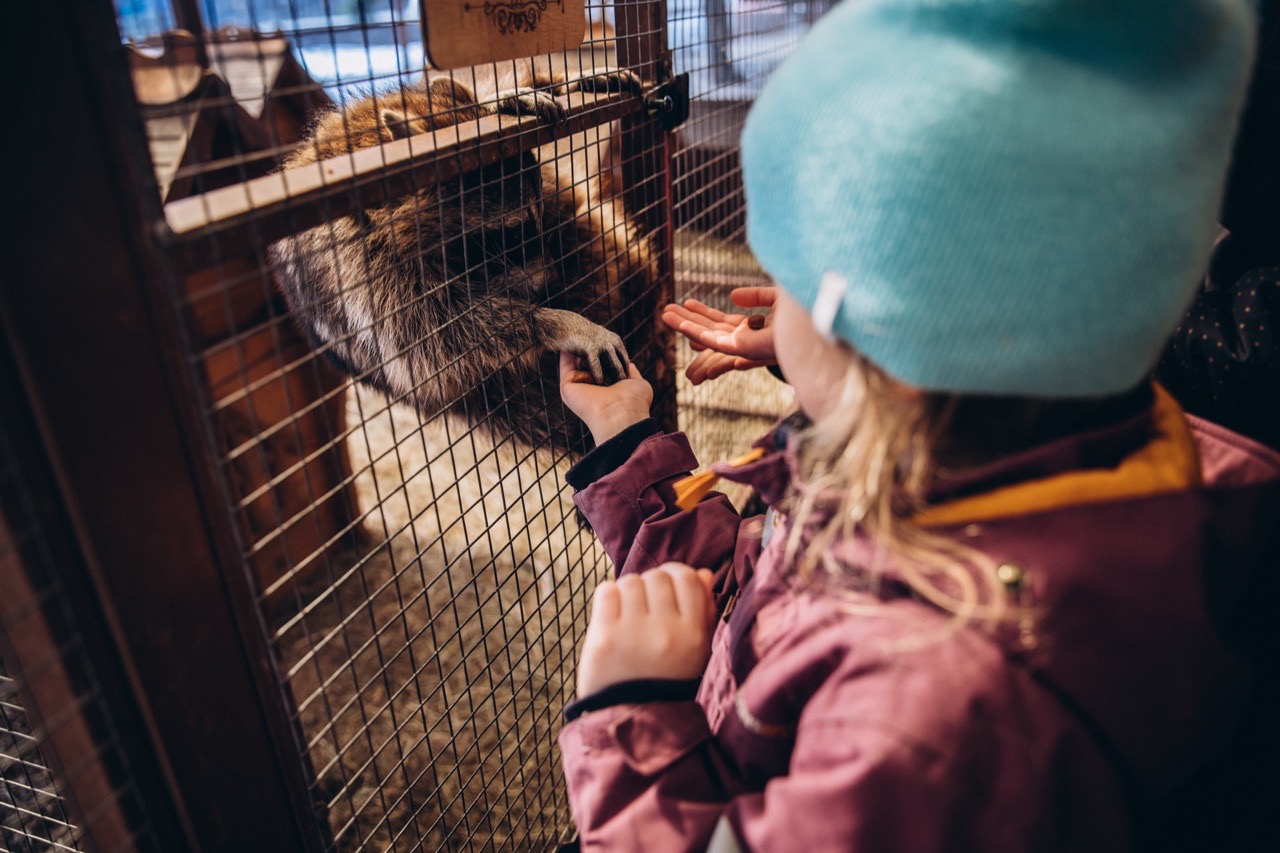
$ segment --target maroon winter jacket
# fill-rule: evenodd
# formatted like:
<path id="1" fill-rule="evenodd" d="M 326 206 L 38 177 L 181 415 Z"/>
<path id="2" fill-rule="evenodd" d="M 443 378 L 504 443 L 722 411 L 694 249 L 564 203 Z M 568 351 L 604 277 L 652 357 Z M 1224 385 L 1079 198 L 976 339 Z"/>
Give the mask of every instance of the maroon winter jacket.
<path id="1" fill-rule="evenodd" d="M 1005 577 L 1039 614 L 1031 641 L 1014 625 L 995 630 L 950 626 L 949 616 L 912 595 L 889 566 L 876 590 L 839 600 L 789 584 L 783 561 L 786 521 L 769 533 L 763 517 L 740 518 L 723 495 L 713 495 L 685 513 L 674 506 L 673 483 L 698 465 L 683 434 L 650 435 L 613 462 L 589 461 L 576 498 L 621 574 L 644 571 L 670 559 L 716 569 L 727 612 L 715 632 L 711 659 L 695 695 L 669 683 L 621 685 L 580 700 L 559 737 L 571 804 L 584 849 L 674 851 L 712 848 L 819 852 L 833 850 L 1122 850 L 1131 846 L 1130 816 L 1137 804 L 1168 789 L 1218 749 L 1236 719 L 1253 678 L 1249 659 L 1231 646 L 1228 621 L 1256 572 L 1275 569 L 1278 542 L 1271 529 L 1280 504 L 1280 456 L 1242 437 L 1177 412 L 1191 466 L 1198 466 L 1204 485 L 1080 502 L 1079 497 L 1030 512 L 994 516 L 941 528 L 1006 565 Z M 1115 480 L 1153 432 L 1150 411 L 1126 421 L 1039 447 L 967 477 L 960 490 L 969 499 L 1002 488 L 1038 488 L 1081 473 Z M 764 439 L 769 455 L 738 469 L 716 467 L 725 478 L 752 484 L 771 506 L 787 492 L 791 458 Z M 842 562 L 857 566 L 873 558 L 869 543 L 850 540 L 835 549 Z"/>

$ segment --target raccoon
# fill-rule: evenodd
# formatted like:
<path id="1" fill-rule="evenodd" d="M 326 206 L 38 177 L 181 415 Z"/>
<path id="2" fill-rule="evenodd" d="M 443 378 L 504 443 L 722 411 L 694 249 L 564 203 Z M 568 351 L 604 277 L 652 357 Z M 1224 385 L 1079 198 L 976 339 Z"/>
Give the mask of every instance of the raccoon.
<path id="1" fill-rule="evenodd" d="M 353 378 L 411 404 L 428 417 L 451 411 L 500 438 L 580 453 L 587 438 L 579 421 L 567 413 L 558 397 L 557 352 L 573 352 L 598 384 L 624 376 L 629 359 L 621 336 L 601 325 L 620 308 L 619 283 L 633 274 L 653 279 L 654 270 L 647 240 L 627 216 L 601 168 L 585 176 L 575 160 L 525 152 L 283 239 L 268 248 L 269 261 L 292 313 L 317 348 Z M 561 121 L 564 111 L 550 92 L 641 90 L 637 76 L 620 69 L 566 79 L 528 62 L 511 66 L 508 79 L 471 74 L 475 90 L 451 76 L 427 76 L 423 83 L 368 96 L 318 118 L 307 140 L 282 165 L 287 169 L 497 113 L 536 116 L 546 124 Z"/>

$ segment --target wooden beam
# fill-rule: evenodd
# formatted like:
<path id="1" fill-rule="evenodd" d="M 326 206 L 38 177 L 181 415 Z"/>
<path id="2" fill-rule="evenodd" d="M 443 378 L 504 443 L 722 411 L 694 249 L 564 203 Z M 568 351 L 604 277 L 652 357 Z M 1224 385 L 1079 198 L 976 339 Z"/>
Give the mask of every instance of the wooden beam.
<path id="1" fill-rule="evenodd" d="M 170 247 L 205 262 L 214 236 L 227 245 L 263 245 L 361 209 L 387 203 L 419 189 L 643 110 L 642 97 L 629 94 L 592 95 L 577 93 L 557 99 L 568 109 L 568 117 L 552 127 L 533 117 L 492 116 L 280 172 L 166 204 L 160 239 Z"/>

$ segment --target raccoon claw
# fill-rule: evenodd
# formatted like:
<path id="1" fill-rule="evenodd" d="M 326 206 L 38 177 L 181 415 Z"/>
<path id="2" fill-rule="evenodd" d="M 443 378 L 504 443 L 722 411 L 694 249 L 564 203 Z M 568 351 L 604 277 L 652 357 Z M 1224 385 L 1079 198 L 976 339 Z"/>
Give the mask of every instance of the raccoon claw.
<path id="1" fill-rule="evenodd" d="M 580 77 L 572 82 L 572 87 L 584 92 L 596 93 L 609 92 L 629 92 L 639 94 L 642 90 L 642 84 L 640 78 L 630 70 L 624 69 L 612 69 L 601 73 Z"/>
<path id="2" fill-rule="evenodd" d="M 588 359 L 594 382 L 599 385 L 611 385 L 627 377 L 629 360 L 624 348 L 620 344 L 615 347 L 610 347 L 588 355 Z"/>
<path id="3" fill-rule="evenodd" d="M 573 312 L 562 309 L 541 308 L 536 312 L 541 330 L 541 342 L 545 348 L 574 354 L 580 367 L 589 372 L 595 385 L 608 385 L 627 377 L 629 360 L 624 342 L 619 335 Z"/>
<path id="4" fill-rule="evenodd" d="M 565 118 L 565 110 L 550 94 L 526 88 L 521 88 L 499 93 L 496 108 L 497 113 L 512 115 L 533 115 L 543 122 L 549 124 L 556 124 Z"/>
<path id="5" fill-rule="evenodd" d="M 620 338 L 612 333 L 608 333 L 613 340 L 608 345 L 582 353 L 594 383 L 603 386 L 611 385 L 627 377 L 629 361 L 625 348 Z"/>

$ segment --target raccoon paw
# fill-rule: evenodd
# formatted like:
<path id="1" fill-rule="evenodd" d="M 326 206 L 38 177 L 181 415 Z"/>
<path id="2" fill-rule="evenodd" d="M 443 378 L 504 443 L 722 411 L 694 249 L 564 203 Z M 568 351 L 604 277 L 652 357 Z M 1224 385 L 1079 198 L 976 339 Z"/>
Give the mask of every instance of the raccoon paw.
<path id="1" fill-rule="evenodd" d="M 572 353 L 583 361 L 594 382 L 599 385 L 609 385 L 626 377 L 629 360 L 622 338 L 613 332 L 573 312 L 556 309 L 541 309 L 538 313 L 544 332 L 544 345 L 549 349 Z"/>
<path id="2" fill-rule="evenodd" d="M 511 115 L 533 115 L 546 124 L 554 124 L 564 119 L 566 110 L 550 94 L 522 87 L 498 93 L 496 108 L 496 112 Z"/>
<path id="3" fill-rule="evenodd" d="M 628 92 L 638 94 L 642 92 L 642 83 L 639 77 L 628 69 L 607 69 L 597 74 L 585 75 L 569 81 L 565 86 L 569 91 L 578 90 L 591 93 L 618 92 Z"/>
<path id="4" fill-rule="evenodd" d="M 602 327 L 597 327 L 597 332 L 578 353 L 585 361 L 595 383 L 601 385 L 610 385 L 628 376 L 629 359 L 622 337 Z"/>

